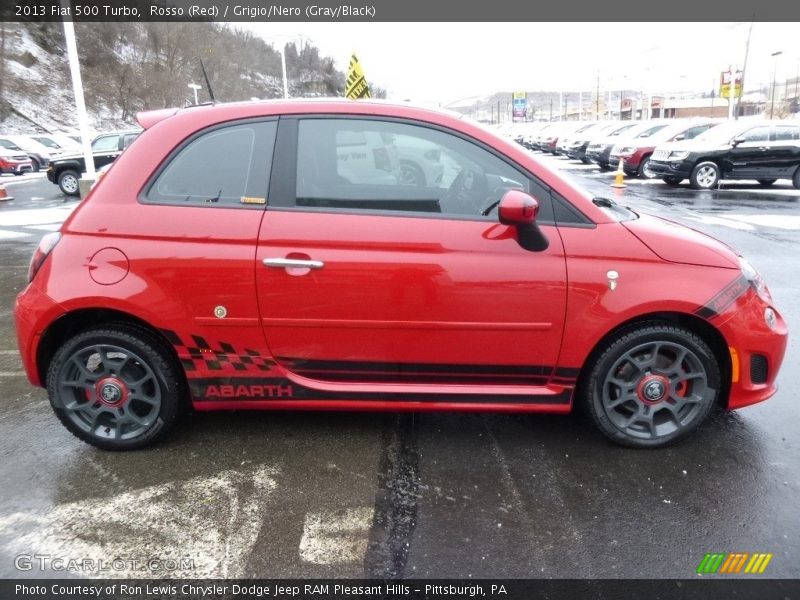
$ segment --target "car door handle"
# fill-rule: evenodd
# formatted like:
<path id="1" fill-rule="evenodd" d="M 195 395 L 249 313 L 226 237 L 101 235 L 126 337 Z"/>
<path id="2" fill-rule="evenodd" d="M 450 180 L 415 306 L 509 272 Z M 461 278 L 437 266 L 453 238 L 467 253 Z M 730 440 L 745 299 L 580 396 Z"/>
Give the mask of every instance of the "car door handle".
<path id="1" fill-rule="evenodd" d="M 265 266 L 276 268 L 300 268 L 319 269 L 324 267 L 324 262 L 315 260 L 291 259 L 287 258 L 266 258 L 262 261 Z"/>

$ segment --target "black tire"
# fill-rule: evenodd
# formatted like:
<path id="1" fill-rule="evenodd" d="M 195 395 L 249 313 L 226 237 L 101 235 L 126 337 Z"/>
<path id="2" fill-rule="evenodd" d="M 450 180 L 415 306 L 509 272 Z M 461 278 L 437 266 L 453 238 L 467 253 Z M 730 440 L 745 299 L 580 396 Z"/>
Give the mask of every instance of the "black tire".
<path id="1" fill-rule="evenodd" d="M 706 190 L 711 190 L 718 186 L 721 176 L 721 172 L 719 166 L 715 163 L 711 161 L 704 161 L 697 164 L 693 169 L 690 176 L 690 184 L 693 189 Z"/>
<path id="2" fill-rule="evenodd" d="M 657 176 L 657 174 L 650 171 L 648 167 L 650 162 L 650 156 L 645 156 L 640 162 L 637 173 L 638 177 L 644 179 L 655 179 Z"/>
<path id="3" fill-rule="evenodd" d="M 795 172 L 793 179 L 793 184 L 796 189 L 800 189 L 800 168 L 799 166 Z"/>
<path id="4" fill-rule="evenodd" d="M 597 163 L 600 170 L 603 171 L 607 171 L 611 170 L 611 166 L 608 164 L 601 163 Z"/>
<path id="5" fill-rule="evenodd" d="M 47 388 L 52 408 L 63 425 L 74 435 L 86 443 L 107 450 L 132 450 L 150 445 L 163 437 L 173 425 L 186 405 L 187 394 L 185 380 L 174 356 L 163 341 L 145 329 L 124 324 L 112 324 L 87 330 L 72 337 L 57 350 L 47 371 Z"/>
<path id="6" fill-rule="evenodd" d="M 584 158 L 582 158 L 580 159 L 583 164 L 591 164 L 592 161 L 590 159 Z"/>
<path id="7" fill-rule="evenodd" d="M 776 179 L 757 179 L 758 183 L 762 186 L 767 187 L 771 186 L 778 180 Z"/>
<path id="8" fill-rule="evenodd" d="M 673 187 L 677 186 L 681 183 L 682 179 L 677 177 L 662 177 L 662 181 L 668 185 Z"/>
<path id="9" fill-rule="evenodd" d="M 80 174 L 76 171 L 67 169 L 61 172 L 58 176 L 58 184 L 61 191 L 68 196 L 76 196 L 80 194 L 80 191 L 78 182 L 80 178 Z"/>
<path id="10" fill-rule="evenodd" d="M 667 322 L 654 321 L 631 326 L 609 340 L 588 366 L 587 377 L 581 384 L 579 400 L 602 433 L 619 445 L 641 448 L 657 448 L 673 443 L 694 431 L 704 422 L 717 400 L 721 386 L 721 373 L 717 359 L 707 343 L 691 331 Z"/>
<path id="11" fill-rule="evenodd" d="M 39 172 L 41 168 L 41 166 L 37 159 L 33 158 L 31 158 L 32 168 L 32 172 Z"/>

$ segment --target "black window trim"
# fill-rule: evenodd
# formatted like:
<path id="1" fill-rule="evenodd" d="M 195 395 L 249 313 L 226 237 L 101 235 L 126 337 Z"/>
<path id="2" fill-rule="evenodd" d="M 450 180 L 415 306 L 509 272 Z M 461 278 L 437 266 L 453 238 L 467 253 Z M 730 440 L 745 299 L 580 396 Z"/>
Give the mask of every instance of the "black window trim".
<path id="1" fill-rule="evenodd" d="M 567 227 L 593 228 L 597 225 L 571 203 L 565 200 L 530 170 L 494 148 L 477 139 L 457 130 L 430 122 L 408 118 L 382 115 L 338 113 L 303 113 L 281 116 L 276 137 L 276 150 L 273 160 L 273 168 L 266 211 L 274 211 L 327 213 L 395 217 L 438 219 L 465 221 L 496 222 L 496 218 L 479 216 L 456 215 L 406 211 L 352 209 L 323 207 L 296 207 L 296 182 L 299 120 L 327 119 L 361 120 L 391 122 L 423 127 L 455 136 L 488 152 L 512 168 L 520 172 L 548 193 L 548 198 L 550 218 L 537 220 L 537 225 Z M 576 222 L 555 223 L 555 202 L 566 202 L 568 209 L 580 221 Z"/>
<path id="2" fill-rule="evenodd" d="M 148 195 L 159 177 L 172 161 L 185 148 L 195 140 L 208 133 L 225 128 L 251 123 L 270 122 L 280 121 L 278 116 L 264 116 L 235 119 L 215 124 L 196 131 L 184 139 L 169 153 L 164 157 L 142 187 L 137 197 L 139 204 L 159 206 L 174 206 L 185 207 L 265 211 L 269 196 L 264 204 L 228 204 L 189 202 L 183 203 L 149 200 Z M 264 184 L 264 191 L 269 192 L 271 185 L 272 173 L 274 173 L 279 126 L 276 129 L 276 135 L 273 141 L 273 150 L 268 179 Z"/>

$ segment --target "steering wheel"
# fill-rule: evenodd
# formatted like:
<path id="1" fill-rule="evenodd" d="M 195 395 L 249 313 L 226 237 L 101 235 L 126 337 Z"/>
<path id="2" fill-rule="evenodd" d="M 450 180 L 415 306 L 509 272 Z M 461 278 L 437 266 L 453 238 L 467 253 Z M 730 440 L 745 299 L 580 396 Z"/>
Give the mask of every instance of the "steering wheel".
<path id="1" fill-rule="evenodd" d="M 457 175 L 447 190 L 440 199 L 440 205 L 444 212 L 450 212 L 458 214 L 480 214 L 481 206 L 488 194 L 488 187 L 485 176 L 479 171 L 465 167 Z"/>

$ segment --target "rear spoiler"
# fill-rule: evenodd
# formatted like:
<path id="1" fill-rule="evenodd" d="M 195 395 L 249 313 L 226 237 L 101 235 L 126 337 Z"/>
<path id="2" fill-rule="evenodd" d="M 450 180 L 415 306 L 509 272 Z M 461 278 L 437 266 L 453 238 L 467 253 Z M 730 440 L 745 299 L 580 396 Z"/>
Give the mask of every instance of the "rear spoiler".
<path id="1" fill-rule="evenodd" d="M 143 111 L 136 114 L 136 120 L 144 130 L 148 129 L 155 124 L 163 120 L 172 116 L 178 112 L 179 108 L 168 108 L 164 109 L 147 111 Z"/>

